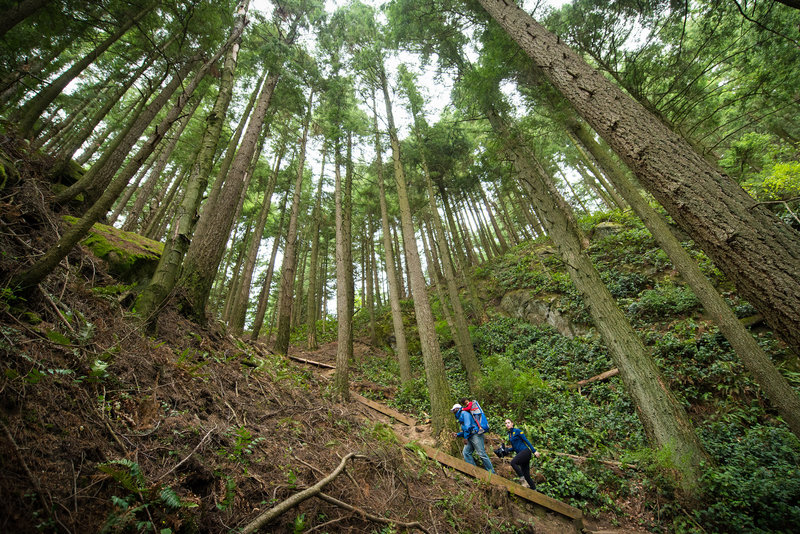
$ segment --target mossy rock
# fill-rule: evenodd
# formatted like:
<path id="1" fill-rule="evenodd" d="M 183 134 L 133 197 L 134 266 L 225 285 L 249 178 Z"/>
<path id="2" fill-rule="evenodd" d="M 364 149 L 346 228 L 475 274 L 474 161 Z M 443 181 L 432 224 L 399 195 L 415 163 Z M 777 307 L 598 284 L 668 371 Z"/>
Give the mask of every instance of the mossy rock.
<path id="1" fill-rule="evenodd" d="M 107 225 L 95 223 L 87 237 L 82 242 L 93 254 L 107 263 L 110 274 L 124 283 L 133 284 L 148 281 L 155 271 L 164 247 L 162 243 L 144 237 L 136 233 L 123 231 Z M 78 220 L 74 217 L 64 216 L 64 220 L 72 224 Z"/>

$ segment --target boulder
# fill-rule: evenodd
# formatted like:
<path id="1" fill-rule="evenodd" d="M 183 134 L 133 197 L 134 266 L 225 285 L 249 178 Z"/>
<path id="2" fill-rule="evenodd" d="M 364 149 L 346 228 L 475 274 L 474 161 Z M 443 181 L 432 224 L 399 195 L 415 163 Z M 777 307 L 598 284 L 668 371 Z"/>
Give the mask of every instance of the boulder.
<path id="1" fill-rule="evenodd" d="M 559 297 L 555 295 L 535 295 L 529 290 L 518 290 L 504 294 L 500 304 L 501 309 L 511 317 L 523 319 L 535 325 L 548 325 L 553 327 L 561 334 L 567 337 L 571 337 L 586 335 L 589 331 L 588 327 L 571 322 L 568 318 L 557 309 L 557 301 Z"/>
<path id="2" fill-rule="evenodd" d="M 127 284 L 134 284 L 148 281 L 155 271 L 164 247 L 162 243 L 148 239 L 136 233 L 123 231 L 107 225 L 96 223 L 82 243 L 92 254 L 106 262 L 110 275 Z M 71 224 L 78 220 L 73 217 L 65 216 L 64 220 Z"/>

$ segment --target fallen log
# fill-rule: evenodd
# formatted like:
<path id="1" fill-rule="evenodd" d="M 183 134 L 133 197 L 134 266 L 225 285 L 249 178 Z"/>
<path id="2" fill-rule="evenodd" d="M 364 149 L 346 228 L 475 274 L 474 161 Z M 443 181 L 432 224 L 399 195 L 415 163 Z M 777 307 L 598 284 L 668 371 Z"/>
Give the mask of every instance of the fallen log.
<path id="1" fill-rule="evenodd" d="M 610 378 L 619 374 L 619 368 L 613 368 L 613 369 L 587 379 L 576 382 L 578 386 L 583 386 L 596 381 L 601 381 Z"/>

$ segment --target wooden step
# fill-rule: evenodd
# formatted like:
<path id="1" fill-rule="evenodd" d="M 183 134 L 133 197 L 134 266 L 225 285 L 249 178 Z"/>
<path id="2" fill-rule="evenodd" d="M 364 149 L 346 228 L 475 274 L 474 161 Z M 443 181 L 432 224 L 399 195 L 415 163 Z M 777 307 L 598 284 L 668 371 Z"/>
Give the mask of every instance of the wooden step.
<path id="1" fill-rule="evenodd" d="M 454 469 L 495 486 L 501 486 L 511 493 L 519 497 L 570 518 L 577 533 L 583 530 L 583 515 L 582 511 L 534 490 L 522 486 L 510 480 L 472 465 L 463 460 L 421 443 L 406 439 L 398 434 L 397 438 L 406 443 L 413 443 L 427 454 L 429 458 Z M 351 395 L 353 399 L 381 413 L 410 426 L 415 426 L 415 420 L 388 407 L 351 391 Z"/>

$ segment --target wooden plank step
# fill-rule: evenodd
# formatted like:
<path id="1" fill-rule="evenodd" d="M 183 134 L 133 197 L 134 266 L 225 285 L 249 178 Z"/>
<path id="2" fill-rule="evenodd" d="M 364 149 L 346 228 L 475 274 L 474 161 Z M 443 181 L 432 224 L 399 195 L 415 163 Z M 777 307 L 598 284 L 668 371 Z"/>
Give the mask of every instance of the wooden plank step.
<path id="1" fill-rule="evenodd" d="M 303 363 L 320 367 L 330 369 L 335 369 L 335 366 L 321 362 L 306 359 L 294 356 L 288 356 L 289 359 Z"/>
<path id="2" fill-rule="evenodd" d="M 504 487 L 511 493 L 575 520 L 582 521 L 583 515 L 582 511 L 534 490 L 524 487 L 498 475 L 492 474 L 485 470 L 472 465 L 461 459 L 452 456 L 432 447 L 417 443 L 420 448 L 425 451 L 426 455 L 432 459 L 478 479 L 494 485 Z"/>
<path id="3" fill-rule="evenodd" d="M 481 468 L 472 465 L 463 460 L 450 455 L 432 447 L 420 443 L 414 442 L 431 459 L 490 484 L 503 487 L 509 492 L 522 498 L 572 519 L 576 531 L 580 532 L 583 528 L 583 515 L 582 511 L 534 490 L 529 489 L 498 475 L 494 475 Z M 415 426 L 416 420 L 386 406 L 351 391 L 351 396 L 359 402 L 379 412 L 392 417 L 410 426 Z M 406 443 L 412 442 L 398 435 L 398 439 Z"/>
<path id="4" fill-rule="evenodd" d="M 350 394 L 352 398 L 365 405 L 379 412 L 389 416 L 404 424 L 411 426 L 416 426 L 417 422 L 415 419 L 404 414 L 389 407 L 367 398 L 351 390 Z"/>

